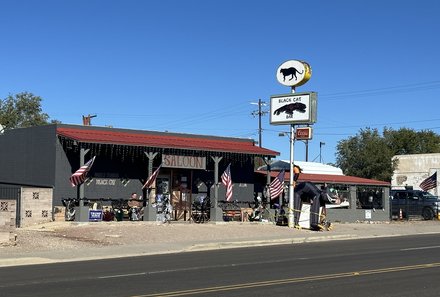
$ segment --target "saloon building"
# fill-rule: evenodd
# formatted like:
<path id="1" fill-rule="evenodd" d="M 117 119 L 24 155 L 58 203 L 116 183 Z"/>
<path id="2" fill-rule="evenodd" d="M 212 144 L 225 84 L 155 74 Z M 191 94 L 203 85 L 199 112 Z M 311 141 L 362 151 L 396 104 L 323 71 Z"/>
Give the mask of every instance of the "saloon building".
<path id="1" fill-rule="evenodd" d="M 255 193 L 265 185 L 255 185 L 254 180 L 255 162 L 276 157 L 278 152 L 256 146 L 253 140 L 237 138 L 209 136 L 175 133 L 60 124 L 42 126 L 7 130 L 4 134 L 0 135 L 0 201 L 10 201 L 9 210 L 15 200 L 18 215 L 17 225 L 23 225 L 23 220 L 52 219 L 56 213 L 55 208 L 62 206 L 62 199 L 74 198 L 80 195 L 78 187 L 72 187 L 69 179 L 71 175 L 92 157 L 96 157 L 93 165 L 84 184 L 81 195 L 88 199 L 128 199 L 133 192 L 143 197 L 155 197 L 141 187 L 152 172 L 161 165 L 154 189 L 169 194 L 176 212 L 176 219 L 187 220 L 191 203 L 197 195 L 216 196 L 219 201 L 224 200 L 226 187 L 216 182 L 229 164 L 234 185 L 233 192 L 233 200 L 246 201 L 253 201 Z M 31 204 L 16 201 L 23 189 L 30 189 L 30 196 L 35 198 Z M 46 200 L 44 209 L 39 209 L 35 203 Z M 41 195 L 38 189 L 44 190 L 45 195 Z"/>

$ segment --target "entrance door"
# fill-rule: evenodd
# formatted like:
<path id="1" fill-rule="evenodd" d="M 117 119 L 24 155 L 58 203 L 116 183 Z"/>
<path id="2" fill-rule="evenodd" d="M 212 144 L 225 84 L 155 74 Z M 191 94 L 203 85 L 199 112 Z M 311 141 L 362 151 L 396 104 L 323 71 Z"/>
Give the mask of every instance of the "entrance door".
<path id="1" fill-rule="evenodd" d="M 172 203 L 174 212 L 174 216 L 175 220 L 182 220 L 186 221 L 190 219 L 191 199 L 191 192 L 190 188 L 191 182 L 191 171 L 182 170 L 180 171 L 175 171 L 173 175 Z"/>

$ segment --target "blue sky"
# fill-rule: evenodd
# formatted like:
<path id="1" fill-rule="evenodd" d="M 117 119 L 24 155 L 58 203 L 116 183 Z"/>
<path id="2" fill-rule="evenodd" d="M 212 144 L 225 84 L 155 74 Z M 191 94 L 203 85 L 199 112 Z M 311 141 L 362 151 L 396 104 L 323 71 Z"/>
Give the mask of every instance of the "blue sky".
<path id="1" fill-rule="evenodd" d="M 261 99 L 269 104 L 271 95 L 289 93 L 290 89 L 276 82 L 276 69 L 287 60 L 305 60 L 312 67 L 312 78 L 304 85 L 297 88 L 297 92 L 318 92 L 318 121 L 313 127 L 314 138 L 309 143 L 309 161 L 319 161 L 320 142 L 324 142 L 321 158 L 324 163 L 334 162 L 337 142 L 357 134 L 361 128 L 406 127 L 417 130 L 430 129 L 439 134 L 440 128 L 440 84 L 439 1 L 374 0 L 364 1 L 292 1 L 205 0 L 117 1 L 1 0 L 0 5 L 0 70 L 0 98 L 26 91 L 43 97 L 43 109 L 50 117 L 68 124 L 82 124 L 82 115 L 96 114 L 91 123 L 96 126 L 227 136 L 258 139 L 258 118 L 251 115 L 258 107 L 252 103 Z M 263 146 L 281 152 L 280 159 L 289 159 L 289 138 L 278 136 L 279 132 L 289 130 L 289 126 L 273 126 L 269 124 L 269 114 L 262 117 Z M 295 159 L 305 161 L 305 145 L 299 141 L 295 145 Z"/>

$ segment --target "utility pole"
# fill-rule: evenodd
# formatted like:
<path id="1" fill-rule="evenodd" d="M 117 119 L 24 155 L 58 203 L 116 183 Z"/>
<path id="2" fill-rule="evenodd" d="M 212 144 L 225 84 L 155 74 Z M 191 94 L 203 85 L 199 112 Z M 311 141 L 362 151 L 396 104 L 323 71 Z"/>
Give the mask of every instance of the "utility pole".
<path id="1" fill-rule="evenodd" d="M 268 113 L 267 111 L 263 111 L 262 108 L 262 106 L 266 106 L 267 105 L 266 102 L 265 102 L 260 99 L 259 98 L 258 103 L 253 103 L 253 102 L 250 104 L 258 105 L 258 111 L 253 111 L 252 114 L 253 116 L 257 116 L 258 114 L 259 120 L 259 126 L 258 130 L 259 136 L 259 147 L 262 147 L 262 116 Z"/>
<path id="2" fill-rule="evenodd" d="M 325 145 L 325 142 L 320 142 L 320 152 L 319 153 L 320 163 L 322 163 L 322 146 Z"/>

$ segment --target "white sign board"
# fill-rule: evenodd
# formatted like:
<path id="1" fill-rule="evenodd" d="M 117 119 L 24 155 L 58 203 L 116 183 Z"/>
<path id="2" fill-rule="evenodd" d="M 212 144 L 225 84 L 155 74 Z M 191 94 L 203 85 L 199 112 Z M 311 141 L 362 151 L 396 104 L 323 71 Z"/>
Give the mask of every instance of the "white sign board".
<path id="1" fill-rule="evenodd" d="M 365 219 L 372 219 L 372 211 L 370 210 L 365 210 Z"/>
<path id="2" fill-rule="evenodd" d="M 316 122 L 317 100 L 317 93 L 313 92 L 308 93 L 297 93 L 271 96 L 270 111 L 270 123 L 274 125 L 293 124 L 312 124 Z"/>

